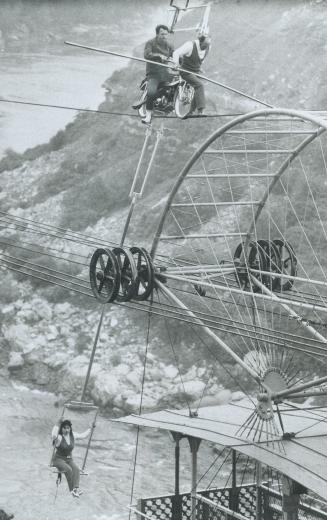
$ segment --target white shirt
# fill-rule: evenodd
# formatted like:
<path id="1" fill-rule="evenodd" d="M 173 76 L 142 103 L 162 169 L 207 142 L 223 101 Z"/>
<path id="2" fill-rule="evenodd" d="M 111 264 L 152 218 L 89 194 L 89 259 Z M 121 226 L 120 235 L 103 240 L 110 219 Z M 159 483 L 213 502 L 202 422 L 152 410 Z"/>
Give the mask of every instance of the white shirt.
<path id="1" fill-rule="evenodd" d="M 179 58 L 184 56 L 189 57 L 191 56 L 193 49 L 193 42 L 196 45 L 198 54 L 201 60 L 203 60 L 205 56 L 206 52 L 206 49 L 202 50 L 200 48 L 199 40 L 194 40 L 196 41 L 188 41 L 186 42 L 180 47 L 175 50 L 172 57 L 174 62 L 178 65 L 179 65 Z"/>

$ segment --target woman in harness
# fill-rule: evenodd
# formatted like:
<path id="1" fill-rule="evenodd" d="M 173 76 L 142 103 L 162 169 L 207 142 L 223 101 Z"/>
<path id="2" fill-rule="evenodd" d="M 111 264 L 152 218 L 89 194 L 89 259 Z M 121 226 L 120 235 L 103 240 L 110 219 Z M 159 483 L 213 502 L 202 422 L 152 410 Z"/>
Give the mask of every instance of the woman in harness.
<path id="1" fill-rule="evenodd" d="M 65 473 L 69 489 L 73 497 L 79 498 L 82 493 L 79 489 L 80 471 L 78 467 L 74 462 L 72 458 L 72 452 L 74 448 L 74 441 L 78 439 L 83 439 L 88 437 L 91 432 L 90 428 L 83 433 L 79 434 L 72 431 L 72 422 L 66 419 L 61 422 L 59 426 L 55 425 L 52 430 L 52 441 L 55 451 L 52 462 L 52 465 L 58 469 L 60 473 Z"/>

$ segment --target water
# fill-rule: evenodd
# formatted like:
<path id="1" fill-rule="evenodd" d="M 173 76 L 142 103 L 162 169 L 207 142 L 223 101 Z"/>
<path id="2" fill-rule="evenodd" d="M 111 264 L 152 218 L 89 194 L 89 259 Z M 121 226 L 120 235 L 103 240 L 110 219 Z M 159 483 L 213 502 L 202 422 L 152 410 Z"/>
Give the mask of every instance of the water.
<path id="1" fill-rule="evenodd" d="M 64 39 L 53 44 L 51 54 L 39 52 L 34 54 L 25 52 L 0 52 L 0 98 L 29 102 L 97 109 L 100 102 L 104 101 L 104 92 L 101 86 L 115 70 L 128 65 L 129 60 L 82 49 L 77 50 L 64 45 Z M 53 8 L 51 1 L 37 5 L 32 1 L 25 4 L 16 3 L 17 12 L 14 18 L 15 6 L 7 6 L 8 24 L 8 33 L 15 36 L 18 29 L 10 23 L 11 18 L 17 22 L 28 14 L 29 25 L 34 23 L 33 34 L 38 34 L 37 15 L 43 13 L 40 20 L 46 20 L 46 26 L 51 32 L 73 36 L 79 43 L 83 43 L 84 37 L 82 29 L 87 30 L 91 42 L 101 35 L 105 36 L 105 42 L 94 47 L 100 47 L 129 55 L 133 54 L 135 48 L 154 35 L 154 27 L 159 23 L 164 23 L 168 15 L 166 0 L 159 0 L 155 6 L 148 0 L 141 0 L 136 10 L 131 9 L 133 2 L 129 4 L 126 11 L 123 3 L 115 0 L 110 5 L 109 11 L 106 2 L 85 3 L 80 9 L 80 13 L 75 13 L 76 2 L 68 0 Z M 8 147 L 18 152 L 48 141 L 54 134 L 74 118 L 77 112 L 61 109 L 0 103 L 0 159 Z M 130 16 L 133 18 L 133 24 L 125 26 Z M 140 63 L 140 79 L 143 74 L 144 66 Z M 53 18 L 52 9 L 57 9 L 57 17 Z M 65 27 L 60 26 L 60 19 L 65 19 Z M 78 24 L 77 19 L 85 21 Z M 42 48 L 41 42 L 38 48 Z"/>
<path id="2" fill-rule="evenodd" d="M 96 109 L 104 99 L 104 91 L 101 86 L 104 82 L 114 71 L 126 65 L 126 60 L 119 58 L 114 58 L 94 53 L 91 58 L 89 53 L 85 50 L 85 56 L 73 56 L 29 54 L 2 54 L 0 61 L 0 98 L 38 103 Z M 4 103 L 0 103 L 0 158 L 4 153 L 6 149 L 10 148 L 17 152 L 22 152 L 26 149 L 47 141 L 75 117 L 76 113 L 69 110 Z"/>
<path id="3" fill-rule="evenodd" d="M 29 390 L 23 386 L 7 384 L 2 380 L 0 404 L 2 420 L 2 426 L 0 431 L 1 445 L 0 463 L 3 477 L 0 492 L 0 506 L 15 514 L 15 519 L 36 519 L 51 520 L 63 516 L 69 507 L 70 519 L 101 519 L 113 518 L 117 515 L 121 518 L 128 515 L 126 506 L 129 502 L 130 486 L 135 447 L 135 432 L 128 428 L 100 417 L 94 434 L 94 442 L 88 457 L 87 464 L 89 475 L 82 477 L 81 488 L 85 489 L 81 500 L 73 499 L 68 493 L 64 479 L 58 490 L 58 494 L 55 501 L 56 486 L 55 481 L 56 477 L 48 467 L 51 453 L 50 431 L 62 411 L 54 407 L 55 397 L 50 394 Z M 85 445 L 75 447 L 76 461 L 80 463 L 85 451 Z M 72 422 L 77 432 L 79 421 L 75 418 Z"/>
<path id="4" fill-rule="evenodd" d="M 100 416 L 97 421 L 94 438 L 87 460 L 88 476 L 81 476 L 81 489 L 85 490 L 81 499 L 75 499 L 69 495 L 64 476 L 56 494 L 56 475 L 50 472 L 49 463 L 52 454 L 50 435 L 51 429 L 61 415 L 62 407 L 55 407 L 56 397 L 46 392 L 34 391 L 0 377 L 0 412 L 1 416 L 0 441 L 1 446 L 0 459 L 1 474 L 0 499 L 0 507 L 15 514 L 15 520 L 57 520 L 69 513 L 70 520 L 103 520 L 128 519 L 131 490 L 133 477 L 136 442 L 136 429 Z M 138 448 L 133 503 L 140 497 L 174 493 L 174 445 L 167 434 L 148 429 L 140 430 Z M 181 444 L 181 491 L 187 491 L 190 487 L 190 454 L 186 438 Z M 202 445 L 199 452 L 199 474 L 203 473 L 212 461 L 213 450 L 207 445 Z M 84 431 L 87 419 L 80 415 L 71 417 L 75 431 Z M 86 442 L 75 447 L 74 458 L 80 466 L 86 451 Z M 208 483 L 205 479 L 201 484 L 202 489 Z"/>

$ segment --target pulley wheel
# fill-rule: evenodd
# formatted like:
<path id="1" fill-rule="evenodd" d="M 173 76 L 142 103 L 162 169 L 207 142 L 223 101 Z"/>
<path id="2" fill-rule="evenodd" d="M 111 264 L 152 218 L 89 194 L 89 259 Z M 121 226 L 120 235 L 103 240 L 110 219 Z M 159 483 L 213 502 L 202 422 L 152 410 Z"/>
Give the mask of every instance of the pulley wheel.
<path id="1" fill-rule="evenodd" d="M 136 267 L 132 253 L 128 250 L 120 247 L 113 248 L 113 253 L 116 259 L 120 273 L 120 281 L 118 293 L 116 300 L 119 302 L 125 302 L 130 300 L 134 297 L 136 289 L 137 271 Z"/>
<path id="2" fill-rule="evenodd" d="M 89 271 L 91 288 L 94 295 L 101 303 L 106 303 L 114 301 L 117 297 L 120 285 L 120 276 L 119 269 L 116 257 L 109 249 L 98 248 L 93 254 L 90 263 Z"/>
<path id="3" fill-rule="evenodd" d="M 154 270 L 151 258 L 147 251 L 143 248 L 136 247 L 132 247 L 130 251 L 133 256 L 137 271 L 137 276 L 135 286 L 135 293 L 133 297 L 134 300 L 141 301 L 146 300 L 150 295 L 153 289 L 154 283 Z"/>

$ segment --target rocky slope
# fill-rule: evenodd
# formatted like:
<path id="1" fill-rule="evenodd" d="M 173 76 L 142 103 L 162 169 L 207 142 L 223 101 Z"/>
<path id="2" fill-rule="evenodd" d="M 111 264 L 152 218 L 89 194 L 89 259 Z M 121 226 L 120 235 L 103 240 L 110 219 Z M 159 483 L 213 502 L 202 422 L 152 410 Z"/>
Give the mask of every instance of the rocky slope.
<path id="1" fill-rule="evenodd" d="M 119 241 L 128 209 L 128 194 L 144 138 L 144 128 L 133 115 L 124 117 L 81 114 L 49 143 L 20 155 L 9 153 L 0 165 L 0 195 L 2 210 L 12 214 L 110 240 Z M 211 25 L 213 48 L 205 64 L 206 75 L 278 106 L 313 109 L 326 107 L 327 90 L 323 80 L 326 75 L 325 44 L 327 33 L 326 2 L 261 1 L 243 0 L 214 4 Z M 1 361 L 3 370 L 33 386 L 50 389 L 67 397 L 76 398 L 80 396 L 100 313 L 98 303 L 25 279 L 20 279 L 2 268 L 3 293 L 1 307 Z M 106 313 L 88 391 L 88 397 L 117 414 L 138 409 L 140 401 L 140 387 L 143 376 L 147 321 L 145 316 L 117 307 L 109 307 Z M 183 375 L 184 387 L 180 383 L 180 376 L 162 323 L 155 318 L 150 340 L 143 405 L 147 408 L 197 401 L 205 391 L 207 405 L 230 395 L 221 392 L 225 387 L 235 391 L 228 374 L 219 367 L 213 370 L 206 385 L 200 379 L 210 361 L 203 358 L 197 370 L 193 367 L 196 356 L 196 343 L 187 330 L 183 330 L 183 339 L 179 346 L 178 368 Z M 148 247 L 164 201 L 178 173 L 190 154 L 210 132 L 225 120 L 169 121 L 145 193 L 131 224 L 128 239 Z M 129 64 L 125 69 L 115 73 L 107 82 L 106 98 L 99 109 L 132 114 L 130 106 L 142 73 L 138 64 Z M 210 85 L 207 89 L 210 107 L 220 112 L 252 110 L 257 105 Z M 69 254 L 76 254 L 76 245 L 72 245 Z M 230 372 L 237 375 L 237 368 L 229 366 Z M 80 243 L 77 251 L 87 254 Z M 171 326 L 177 339 L 179 331 Z"/>

